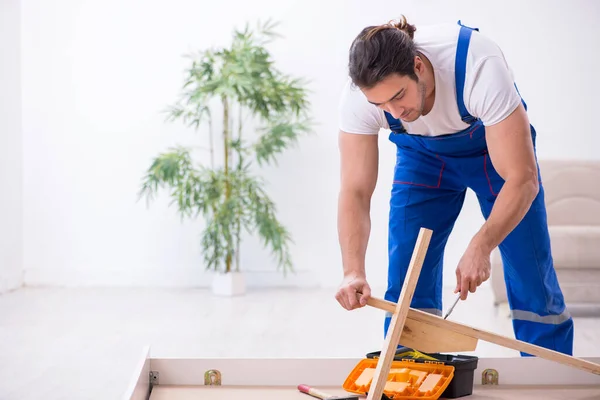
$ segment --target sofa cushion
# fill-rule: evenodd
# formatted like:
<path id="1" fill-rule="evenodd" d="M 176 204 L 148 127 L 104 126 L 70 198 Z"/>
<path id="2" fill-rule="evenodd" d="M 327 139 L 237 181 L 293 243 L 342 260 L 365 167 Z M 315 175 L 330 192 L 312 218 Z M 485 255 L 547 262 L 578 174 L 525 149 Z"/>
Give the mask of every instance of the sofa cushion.
<path id="1" fill-rule="evenodd" d="M 550 226 L 549 229 L 553 256 L 555 268 L 577 268 L 600 269 L 600 226 Z"/>
<path id="2" fill-rule="evenodd" d="M 548 216 L 548 222 L 549 226 L 564 225 L 585 225 L 600 226 L 600 187 L 597 183 L 600 172 L 600 162 L 596 160 L 574 160 L 540 160 L 540 168 L 543 184 L 545 188 L 545 200 Z"/>

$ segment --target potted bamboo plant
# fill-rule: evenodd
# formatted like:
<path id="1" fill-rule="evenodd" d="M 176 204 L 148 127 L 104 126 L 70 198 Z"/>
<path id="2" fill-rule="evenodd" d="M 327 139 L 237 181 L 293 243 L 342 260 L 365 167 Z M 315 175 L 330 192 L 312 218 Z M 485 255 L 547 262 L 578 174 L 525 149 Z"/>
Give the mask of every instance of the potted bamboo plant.
<path id="1" fill-rule="evenodd" d="M 142 180 L 139 195 L 149 201 L 162 189 L 167 190 L 182 218 L 195 218 L 201 215 L 205 222 L 200 241 L 205 267 L 215 272 L 212 287 L 214 294 L 233 295 L 245 293 L 245 283 L 240 264 L 240 247 L 243 231 L 258 236 L 274 257 L 275 265 L 285 274 L 293 270 L 289 247 L 292 241 L 290 233 L 277 218 L 276 206 L 267 193 L 265 181 L 256 173 L 259 169 L 275 162 L 278 155 L 297 141 L 300 135 L 310 131 L 308 92 L 302 79 L 292 77 L 278 70 L 267 47 L 268 43 L 276 37 L 273 23 L 268 21 L 252 29 L 247 24 L 244 30 L 234 30 L 232 43 L 227 47 L 206 49 L 189 56 L 190 66 L 186 71 L 180 99 L 166 111 L 169 121 L 178 121 L 209 136 L 209 149 L 205 151 L 181 146 L 170 148 L 154 157 Z M 219 126 L 220 136 L 214 137 L 215 126 Z"/>

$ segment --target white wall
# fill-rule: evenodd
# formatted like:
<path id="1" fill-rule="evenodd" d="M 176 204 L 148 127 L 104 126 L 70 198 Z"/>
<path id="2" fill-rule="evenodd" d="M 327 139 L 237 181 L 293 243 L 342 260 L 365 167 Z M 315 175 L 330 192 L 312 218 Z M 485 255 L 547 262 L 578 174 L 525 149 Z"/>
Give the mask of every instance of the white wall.
<path id="1" fill-rule="evenodd" d="M 284 281 L 275 271 L 269 255 L 252 239 L 244 246 L 243 267 L 252 272 L 249 283 L 337 286 L 342 276 L 336 230 L 336 206 L 338 185 L 337 114 L 338 94 L 346 78 L 347 49 L 354 36 L 366 24 L 380 24 L 403 13 L 415 24 L 455 21 L 477 26 L 500 43 L 516 74 L 518 85 L 530 108 L 530 117 L 539 130 L 539 158 L 595 158 L 600 139 L 595 131 L 596 95 L 600 90 L 596 73 L 600 68 L 600 31 L 596 23 L 600 6 L 595 1 L 507 1 L 501 2 L 379 1 L 368 7 L 364 1 L 277 1 L 271 0 L 214 2 L 109 0 L 101 2 L 23 0 L 22 51 L 23 120 L 25 169 L 24 210 L 26 283 L 31 284 L 84 285 L 106 284 L 127 285 L 201 285 L 207 283 L 199 253 L 200 222 L 180 221 L 174 208 L 168 208 L 166 198 L 148 208 L 135 200 L 140 180 L 152 157 L 172 144 L 199 144 L 201 139 L 178 125 L 166 124 L 159 111 L 176 99 L 186 66 L 182 53 L 229 41 L 232 28 L 257 18 L 279 20 L 284 38 L 272 47 L 280 69 L 310 78 L 314 116 L 319 130 L 279 160 L 280 169 L 265 171 L 282 218 L 295 238 L 293 254 L 299 274 Z M 385 285 L 388 195 L 394 159 L 394 147 L 382 136 L 381 175 L 373 203 L 373 231 L 368 254 L 368 272 L 372 285 Z M 472 234 L 482 222 L 478 207 L 470 195 L 447 248 L 445 284 L 454 286 L 454 268 Z"/>
<path id="2" fill-rule="evenodd" d="M 0 3 L 0 293 L 17 288 L 23 283 L 23 260 L 22 256 L 23 242 L 23 223 L 22 192 L 23 186 L 21 111 L 21 95 L 20 78 L 21 74 L 20 45 L 20 8 L 18 0 L 5 0 Z"/>

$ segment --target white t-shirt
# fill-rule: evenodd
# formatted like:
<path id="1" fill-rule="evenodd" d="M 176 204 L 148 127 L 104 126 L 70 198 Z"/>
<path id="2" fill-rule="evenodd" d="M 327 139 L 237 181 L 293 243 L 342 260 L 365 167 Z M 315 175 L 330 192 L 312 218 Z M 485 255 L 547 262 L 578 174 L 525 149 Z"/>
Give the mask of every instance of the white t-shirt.
<path id="1" fill-rule="evenodd" d="M 494 42 L 479 32 L 473 31 L 468 49 L 463 99 L 466 108 L 471 115 L 481 120 L 485 126 L 493 125 L 503 120 L 515 110 L 521 101 L 520 97 L 514 85 L 513 75 L 499 46 Z M 417 27 L 414 38 L 417 49 L 429 59 L 434 69 L 435 85 L 435 101 L 432 109 L 426 116 L 422 116 L 411 123 L 401 121 L 408 133 L 433 136 L 458 132 L 468 127 L 461 119 L 455 95 L 455 59 L 460 25 L 454 24 Z M 359 134 L 378 134 L 381 129 L 390 129 L 383 110 L 368 102 L 361 90 L 352 84 L 349 78 L 343 90 L 339 107 L 339 126 L 342 131 Z"/>

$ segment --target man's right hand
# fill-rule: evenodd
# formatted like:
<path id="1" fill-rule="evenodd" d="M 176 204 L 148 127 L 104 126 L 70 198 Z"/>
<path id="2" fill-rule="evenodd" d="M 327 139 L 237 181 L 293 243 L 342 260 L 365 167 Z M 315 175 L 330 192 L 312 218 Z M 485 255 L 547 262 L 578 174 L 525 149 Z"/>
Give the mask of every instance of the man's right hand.
<path id="1" fill-rule="evenodd" d="M 353 310 L 365 306 L 371 294 L 371 289 L 364 276 L 352 274 L 354 275 L 345 276 L 335 296 L 338 302 L 347 310 Z M 360 298 L 356 293 L 361 293 Z"/>

